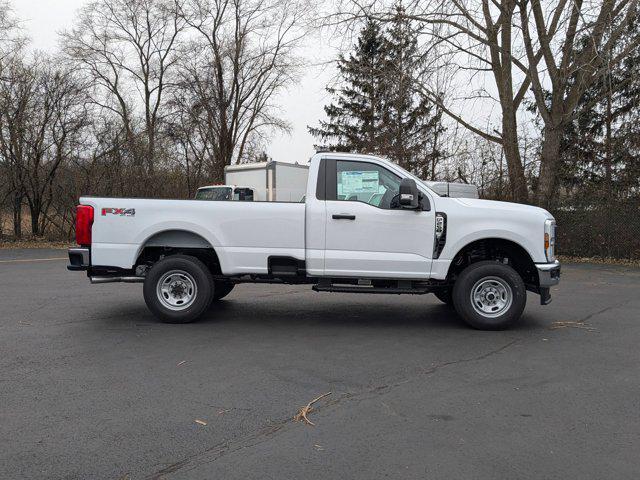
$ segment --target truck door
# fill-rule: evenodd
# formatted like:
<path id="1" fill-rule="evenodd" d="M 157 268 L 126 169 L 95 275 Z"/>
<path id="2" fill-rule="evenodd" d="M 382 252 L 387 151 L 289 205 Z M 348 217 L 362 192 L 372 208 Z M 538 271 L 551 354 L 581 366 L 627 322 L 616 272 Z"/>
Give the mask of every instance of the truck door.
<path id="1" fill-rule="evenodd" d="M 419 211 L 400 209 L 396 202 L 401 178 L 383 165 L 371 161 L 339 160 L 326 160 L 326 214 L 325 221 L 326 229 L 324 259 L 324 275 L 369 278 L 428 278 L 430 274 L 434 242 L 435 214 L 425 193 L 425 209 Z"/>

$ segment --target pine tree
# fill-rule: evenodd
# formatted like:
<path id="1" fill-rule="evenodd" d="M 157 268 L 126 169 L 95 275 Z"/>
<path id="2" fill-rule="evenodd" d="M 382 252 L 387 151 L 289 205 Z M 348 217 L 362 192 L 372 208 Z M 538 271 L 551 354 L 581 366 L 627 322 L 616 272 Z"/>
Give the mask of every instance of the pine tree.
<path id="1" fill-rule="evenodd" d="M 433 104 L 420 92 L 420 85 L 423 62 L 418 51 L 418 32 L 400 4 L 395 7 L 393 18 L 387 31 L 383 32 L 377 22 L 369 19 L 361 31 L 354 50 L 347 58 L 341 56 L 337 63 L 342 86 L 326 89 L 336 99 L 324 109 L 329 120 L 320 122 L 320 128 L 309 128 L 310 133 L 328 144 L 321 146 L 336 151 L 347 151 L 382 155 L 424 178 L 428 176 L 433 177 L 433 169 L 439 154 L 437 147 L 437 136 L 441 131 L 440 113 L 433 114 Z"/>
<path id="2" fill-rule="evenodd" d="M 637 191 L 640 185 L 640 108 L 640 48 L 636 47 L 627 53 L 625 59 L 610 70 L 584 93 L 576 110 L 575 120 L 568 126 L 564 134 L 561 177 L 562 182 L 569 190 L 574 189 L 584 196 L 591 197 L 599 195 L 606 199 L 624 198 Z M 632 42 L 635 42 L 640 34 L 640 23 L 633 22 L 614 51 L 602 53 L 606 56 L 614 56 Z M 581 40 L 583 44 L 592 40 L 586 37 Z"/>
<path id="3" fill-rule="evenodd" d="M 340 56 L 337 66 L 342 85 L 338 88 L 329 87 L 326 89 L 336 100 L 324 108 L 329 121 L 321 121 L 319 128 L 309 127 L 309 132 L 327 144 L 321 146 L 336 151 L 368 153 L 380 153 L 380 131 L 383 124 L 383 100 L 385 84 L 383 70 L 385 64 L 384 41 L 379 24 L 370 18 L 361 30 L 354 52 L 347 57 Z"/>
<path id="4" fill-rule="evenodd" d="M 384 140 L 384 153 L 404 168 L 424 177 L 428 176 L 434 155 L 439 155 L 433 140 L 440 127 L 440 113 L 433 114 L 433 105 L 419 89 L 424 61 L 418 51 L 418 33 L 413 23 L 406 15 L 401 3 L 396 5 L 393 18 L 385 38 L 384 49 L 386 54 L 384 71 L 385 75 Z"/>

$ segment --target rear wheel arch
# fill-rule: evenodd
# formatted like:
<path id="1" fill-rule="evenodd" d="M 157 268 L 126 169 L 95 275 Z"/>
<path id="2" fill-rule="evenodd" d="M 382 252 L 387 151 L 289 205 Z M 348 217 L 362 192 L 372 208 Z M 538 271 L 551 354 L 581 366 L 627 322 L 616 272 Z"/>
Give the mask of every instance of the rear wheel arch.
<path id="1" fill-rule="evenodd" d="M 154 233 L 143 242 L 137 253 L 134 269 L 136 269 L 140 266 L 151 266 L 161 259 L 171 255 L 189 255 L 195 257 L 206 265 L 213 274 L 221 274 L 221 267 L 220 260 L 216 251 L 209 241 L 202 236 L 189 230 L 172 229 Z"/>

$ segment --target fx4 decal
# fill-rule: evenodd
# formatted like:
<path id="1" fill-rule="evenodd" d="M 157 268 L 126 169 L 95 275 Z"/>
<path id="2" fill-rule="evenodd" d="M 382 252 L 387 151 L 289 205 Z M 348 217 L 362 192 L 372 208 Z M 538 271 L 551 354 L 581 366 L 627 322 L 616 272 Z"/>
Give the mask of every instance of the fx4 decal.
<path id="1" fill-rule="evenodd" d="M 135 216 L 135 209 L 133 208 L 102 208 L 101 212 L 102 216 L 105 216 L 109 214 L 111 215 L 124 216 Z"/>

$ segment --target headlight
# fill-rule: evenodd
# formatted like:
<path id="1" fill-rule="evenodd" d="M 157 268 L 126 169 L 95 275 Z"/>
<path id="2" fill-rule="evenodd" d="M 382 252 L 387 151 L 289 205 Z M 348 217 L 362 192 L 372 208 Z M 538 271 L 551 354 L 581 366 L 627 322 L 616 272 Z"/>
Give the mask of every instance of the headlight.
<path id="1" fill-rule="evenodd" d="M 556 224 L 555 220 L 551 219 L 546 219 L 544 227 L 544 246 L 546 257 L 548 262 L 553 262 L 556 260 L 555 255 L 556 229 Z"/>

